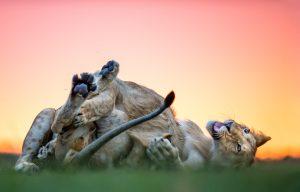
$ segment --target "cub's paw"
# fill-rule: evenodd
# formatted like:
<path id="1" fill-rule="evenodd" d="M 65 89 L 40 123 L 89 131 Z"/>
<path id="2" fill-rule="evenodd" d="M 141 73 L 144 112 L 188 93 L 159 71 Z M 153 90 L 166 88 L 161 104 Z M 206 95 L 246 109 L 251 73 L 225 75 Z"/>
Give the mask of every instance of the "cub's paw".
<path id="1" fill-rule="evenodd" d="M 146 148 L 146 153 L 149 159 L 154 162 L 157 166 L 178 166 L 180 163 L 179 153 L 178 148 L 177 148 L 171 144 L 171 143 L 168 139 L 161 137 L 155 137 L 150 143 L 147 149 Z"/>
<path id="2" fill-rule="evenodd" d="M 72 149 L 70 149 L 67 153 L 63 161 L 63 164 L 66 165 L 71 164 L 71 163 L 74 158 L 78 153 L 79 152 Z"/>
<path id="3" fill-rule="evenodd" d="M 103 78 L 107 78 L 112 79 L 116 77 L 119 71 L 119 63 L 113 60 L 109 61 L 108 60 L 107 64 L 104 65 L 99 73 Z"/>
<path id="4" fill-rule="evenodd" d="M 94 77 L 92 74 L 88 73 L 82 73 L 79 78 L 79 76 L 77 74 L 73 76 L 72 81 L 72 92 L 71 94 L 73 97 L 77 95 L 81 95 L 84 99 L 85 98 L 88 96 L 89 92 L 92 92 L 96 90 L 97 88 L 97 87 L 94 83 Z"/>
<path id="5" fill-rule="evenodd" d="M 92 106 L 90 106 L 88 102 L 84 102 L 86 103 L 82 104 L 79 110 L 79 113 L 75 116 L 73 124 L 75 127 L 79 127 L 83 126 L 89 122 L 93 121 L 92 120 L 93 114 Z"/>
<path id="6" fill-rule="evenodd" d="M 81 113 L 80 113 L 75 116 L 73 124 L 76 128 L 81 127 L 88 123 L 88 121 L 86 117 Z"/>
<path id="7" fill-rule="evenodd" d="M 43 160 L 41 159 L 45 159 L 53 155 L 54 155 L 55 146 L 55 142 L 57 141 L 52 141 L 48 143 L 44 146 L 42 146 L 39 150 L 37 157 L 37 158 Z"/>
<path id="8" fill-rule="evenodd" d="M 32 162 L 28 162 L 24 161 L 25 162 L 18 163 L 15 167 L 15 171 L 25 173 L 37 173 L 39 171 L 39 167 L 33 163 Z"/>

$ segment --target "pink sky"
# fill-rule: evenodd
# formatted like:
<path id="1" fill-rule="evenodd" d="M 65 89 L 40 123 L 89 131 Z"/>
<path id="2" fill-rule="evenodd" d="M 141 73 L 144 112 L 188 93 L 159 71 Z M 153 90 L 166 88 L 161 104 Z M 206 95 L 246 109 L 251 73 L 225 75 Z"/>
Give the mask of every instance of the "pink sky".
<path id="1" fill-rule="evenodd" d="M 300 130 L 298 123 L 300 115 L 300 22 L 300 7 L 297 1 L 240 1 L 183 1 L 114 1 L 75 1 L 54 1 L 44 2 L 26 1 L 21 3 L 8 1 L 0 4 L 0 59 L 1 67 L 0 82 L 1 90 L 0 101 L 2 106 L 0 128 L 0 151 L 8 151 L 19 152 L 22 141 L 36 114 L 45 107 L 58 107 L 63 104 L 69 91 L 72 74 L 85 71 L 95 71 L 111 58 L 121 63 L 120 77 L 125 80 L 131 80 L 151 88 L 164 95 L 171 90 L 175 90 L 177 97 L 174 105 L 179 118 L 189 118 L 204 128 L 207 120 L 233 118 L 268 134 L 274 138 L 259 151 L 259 157 L 278 157 L 284 155 L 300 155 L 300 141 L 297 134 Z"/>

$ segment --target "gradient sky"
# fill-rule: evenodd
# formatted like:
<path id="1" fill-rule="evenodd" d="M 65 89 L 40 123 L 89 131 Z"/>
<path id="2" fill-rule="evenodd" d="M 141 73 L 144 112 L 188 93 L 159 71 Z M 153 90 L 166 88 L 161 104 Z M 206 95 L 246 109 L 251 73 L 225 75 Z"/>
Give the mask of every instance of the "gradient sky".
<path id="1" fill-rule="evenodd" d="M 300 109 L 300 5 L 295 1 L 245 1 L 241 2 L 232 0 L 227 2 L 221 1 L 180 1 L 103 1 L 99 2 L 93 1 L 25 1 L 21 3 L 14 1 L 0 1 L 0 104 L 2 108 L 0 126 L 0 152 L 20 152 L 23 139 L 37 113 L 47 107 L 58 107 L 64 103 L 69 92 L 71 78 L 74 73 L 97 70 L 110 59 L 116 59 L 121 65 L 120 78 L 137 82 L 155 90 L 164 96 L 171 90 L 176 91 L 176 100 L 174 105 L 178 118 L 189 118 L 204 128 L 207 120 L 232 118 L 264 132 L 271 136 L 272 140 L 258 151 L 258 156 L 262 158 L 277 158 L 287 155 L 300 156 L 299 121 Z"/>

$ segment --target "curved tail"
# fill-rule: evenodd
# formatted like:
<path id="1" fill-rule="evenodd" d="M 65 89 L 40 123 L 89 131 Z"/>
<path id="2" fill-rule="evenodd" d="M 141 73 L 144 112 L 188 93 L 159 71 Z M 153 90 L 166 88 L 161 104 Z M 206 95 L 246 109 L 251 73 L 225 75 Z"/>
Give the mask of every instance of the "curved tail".
<path id="1" fill-rule="evenodd" d="M 175 98 L 175 94 L 173 91 L 168 94 L 164 100 L 164 103 L 158 108 L 152 112 L 144 116 L 134 119 L 115 128 L 107 132 L 87 146 L 78 153 L 76 155 L 73 159 L 71 163 L 75 163 L 80 164 L 87 162 L 94 153 L 105 144 L 110 140 L 116 136 L 132 127 L 152 119 L 160 114 L 166 109 L 171 106 Z"/>

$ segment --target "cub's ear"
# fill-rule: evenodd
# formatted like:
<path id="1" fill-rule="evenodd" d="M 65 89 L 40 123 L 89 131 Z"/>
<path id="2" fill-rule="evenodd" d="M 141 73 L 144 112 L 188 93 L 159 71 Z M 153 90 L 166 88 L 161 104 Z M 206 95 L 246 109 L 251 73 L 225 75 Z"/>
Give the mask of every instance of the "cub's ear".
<path id="1" fill-rule="evenodd" d="M 171 143 L 171 140 L 172 134 L 168 133 L 164 133 L 163 136 L 164 139 L 168 139 Z"/>
<path id="2" fill-rule="evenodd" d="M 271 140 L 271 137 L 270 137 L 266 135 L 260 131 L 253 131 L 253 135 L 256 141 L 256 147 L 259 147 L 266 143 L 267 141 Z"/>

